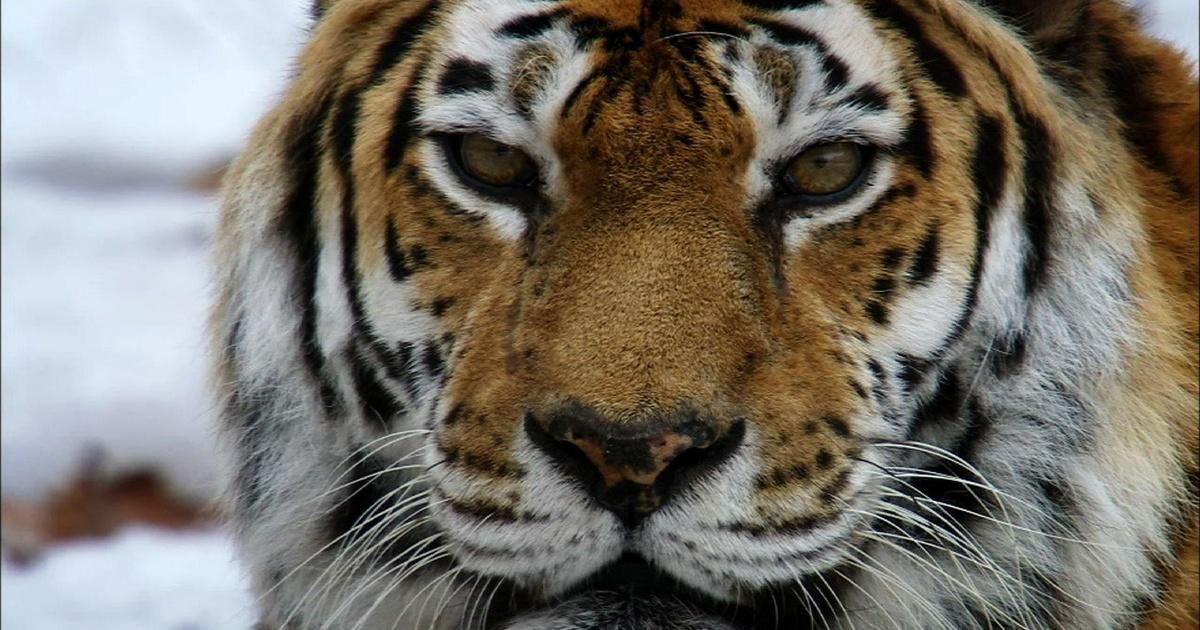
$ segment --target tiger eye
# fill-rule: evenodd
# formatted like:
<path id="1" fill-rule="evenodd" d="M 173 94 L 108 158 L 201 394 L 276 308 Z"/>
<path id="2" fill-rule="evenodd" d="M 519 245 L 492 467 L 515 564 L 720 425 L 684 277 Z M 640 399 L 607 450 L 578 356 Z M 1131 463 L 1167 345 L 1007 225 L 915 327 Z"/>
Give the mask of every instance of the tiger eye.
<path id="1" fill-rule="evenodd" d="M 786 177 L 787 183 L 794 193 L 815 196 L 823 196 L 835 194 L 844 190 L 856 181 L 864 166 L 863 150 L 859 145 L 851 142 L 837 142 L 814 146 L 806 150 L 790 162 L 786 169 Z"/>
<path id="2" fill-rule="evenodd" d="M 531 158 L 524 152 L 512 146 L 495 141 L 483 135 L 474 134 L 461 137 L 459 148 L 459 158 L 464 171 L 471 177 L 484 184 L 497 187 L 525 186 L 532 182 L 536 174 L 536 168 Z"/>

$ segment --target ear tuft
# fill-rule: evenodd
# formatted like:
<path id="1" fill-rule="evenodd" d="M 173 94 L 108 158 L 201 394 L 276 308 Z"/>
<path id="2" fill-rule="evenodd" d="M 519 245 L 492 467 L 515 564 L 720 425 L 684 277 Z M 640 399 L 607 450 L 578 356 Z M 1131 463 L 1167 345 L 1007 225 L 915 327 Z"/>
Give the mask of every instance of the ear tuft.
<path id="1" fill-rule="evenodd" d="M 318 21 L 322 18 L 329 7 L 333 4 L 335 0 L 313 0 L 310 10 L 310 14 L 314 22 Z"/>
<path id="2" fill-rule="evenodd" d="M 1103 65 L 1100 38 L 1103 29 L 1098 24 L 1096 14 L 1102 3 L 1095 0 L 977 0 L 981 4 L 990 9 L 1023 34 L 1038 57 L 1054 67 L 1050 72 L 1068 84 L 1082 87 L 1095 78 Z"/>
<path id="3" fill-rule="evenodd" d="M 1081 21 L 1085 20 L 1091 0 L 979 0 L 981 4 L 987 7 L 1019 28 L 1035 42 L 1060 39 L 1078 29 Z"/>

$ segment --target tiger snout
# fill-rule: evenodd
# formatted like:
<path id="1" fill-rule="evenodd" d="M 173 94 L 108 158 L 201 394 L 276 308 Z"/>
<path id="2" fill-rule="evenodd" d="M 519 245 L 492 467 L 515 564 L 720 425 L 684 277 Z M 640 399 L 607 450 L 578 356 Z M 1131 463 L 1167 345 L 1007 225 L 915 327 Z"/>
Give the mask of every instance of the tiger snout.
<path id="1" fill-rule="evenodd" d="M 628 529 L 632 529 L 693 481 L 729 458 L 742 445 L 746 423 L 742 420 L 722 423 L 709 415 L 687 410 L 671 414 L 654 414 L 640 421 L 622 422 L 603 416 L 590 407 L 576 403 L 562 406 L 544 414 L 526 413 L 524 429 L 532 444 L 552 459 L 562 473 L 574 479 L 601 506 L 618 516 Z"/>

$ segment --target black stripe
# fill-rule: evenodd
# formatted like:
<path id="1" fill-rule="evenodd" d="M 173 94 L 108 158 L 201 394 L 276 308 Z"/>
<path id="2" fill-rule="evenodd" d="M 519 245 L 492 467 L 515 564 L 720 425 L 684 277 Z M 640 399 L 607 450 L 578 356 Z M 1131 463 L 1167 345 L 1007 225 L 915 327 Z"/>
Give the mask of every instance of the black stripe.
<path id="1" fill-rule="evenodd" d="M 951 335 L 951 340 L 959 338 L 969 323 L 978 301 L 978 291 L 983 273 L 983 264 L 990 241 L 991 220 L 1003 191 L 1008 169 L 1008 161 L 1003 122 L 994 116 L 980 113 L 976 142 L 971 161 L 971 175 L 976 194 L 973 213 L 975 217 L 976 243 L 974 258 L 970 272 L 970 282 L 963 312 Z"/>
<path id="2" fill-rule="evenodd" d="M 1015 119 L 1023 151 L 1023 171 L 1024 199 L 1022 217 L 1023 228 L 1029 247 L 1022 265 L 1023 288 L 1026 296 L 1033 295 L 1044 282 L 1048 273 L 1050 241 L 1052 229 L 1053 182 L 1055 175 L 1056 144 L 1043 121 L 1031 113 L 1015 99 L 1012 81 L 995 58 L 990 53 L 987 57 L 992 70 L 1005 89 L 1006 102 Z M 959 36 L 966 40 L 970 39 L 960 31 Z"/>
<path id="3" fill-rule="evenodd" d="M 329 538 L 333 540 L 348 534 L 370 514 L 382 513 L 389 506 L 385 503 L 388 490 L 385 486 L 384 480 L 379 476 L 384 467 L 372 457 L 360 455 L 355 457 L 349 475 L 348 491 L 328 510 L 329 527 L 330 531 Z M 345 545 L 350 541 L 343 537 L 341 544 Z"/>
<path id="4" fill-rule="evenodd" d="M 412 47 L 416 39 L 424 30 L 432 18 L 437 1 L 431 1 L 415 14 L 401 21 L 395 29 L 387 42 L 380 47 L 370 75 L 370 84 L 377 85 L 383 78 L 401 59 Z"/>
<path id="5" fill-rule="evenodd" d="M 445 366 L 440 350 L 436 343 L 430 342 L 425 347 L 422 353 L 422 362 L 428 374 L 435 380 L 440 380 L 444 374 Z"/>
<path id="6" fill-rule="evenodd" d="M 831 93 L 842 88 L 848 83 L 849 77 L 849 67 L 847 63 L 838 56 L 830 51 L 824 50 L 822 61 L 822 66 L 826 76 L 825 89 Z"/>
<path id="7" fill-rule="evenodd" d="M 930 398 L 919 405 L 910 424 L 906 438 L 911 439 L 926 428 L 935 425 L 939 425 L 956 419 L 963 402 L 963 392 L 957 374 L 951 370 L 947 370 L 940 375 L 936 388 Z"/>
<path id="8" fill-rule="evenodd" d="M 891 275 L 878 276 L 873 282 L 870 294 L 870 298 L 865 305 L 865 313 L 878 325 L 886 325 L 889 320 L 889 307 L 896 285 L 896 281 Z"/>
<path id="9" fill-rule="evenodd" d="M 423 174 L 419 166 L 410 164 L 403 171 L 404 180 L 411 188 L 413 196 L 422 197 L 445 210 L 448 214 L 453 215 L 470 223 L 481 223 L 486 219 L 483 215 L 468 211 L 451 200 L 424 178 Z"/>
<path id="10" fill-rule="evenodd" d="M 413 272 L 402 249 L 399 245 L 396 230 L 392 221 L 388 220 L 386 225 L 385 242 L 385 253 L 391 277 L 397 283 L 405 282 Z"/>
<path id="11" fill-rule="evenodd" d="M 489 91 L 494 88 L 495 82 L 490 67 L 484 64 L 464 58 L 456 58 L 448 63 L 439 80 L 437 90 L 442 95 L 451 95 L 472 92 Z"/>
<path id="12" fill-rule="evenodd" d="M 875 279 L 872 288 L 872 292 L 877 299 L 885 304 L 890 302 L 894 290 L 896 285 L 894 278 L 887 276 L 880 276 Z"/>
<path id="13" fill-rule="evenodd" d="M 1016 373 L 1023 363 L 1026 353 L 1027 338 L 1023 331 L 1014 331 L 997 336 L 993 343 L 993 350 L 991 356 L 991 369 L 994 375 L 1000 378 L 1006 378 Z"/>
<path id="14" fill-rule="evenodd" d="M 413 72 L 408 85 L 394 115 L 391 129 L 384 153 L 384 162 L 388 171 L 394 170 L 400 163 L 411 138 L 417 131 L 414 123 L 418 105 L 416 87 L 424 72 L 428 60 L 421 60 Z M 419 12 L 404 20 L 397 26 L 388 42 L 381 47 L 371 74 L 370 85 L 378 85 L 387 72 L 391 70 L 412 47 L 416 38 L 420 35 L 431 20 L 436 2 L 430 1 Z"/>
<path id="15" fill-rule="evenodd" d="M 1044 282 L 1048 273 L 1051 230 L 1050 219 L 1053 188 L 1055 151 L 1056 147 L 1043 122 L 1018 107 L 1016 118 L 1021 131 L 1021 138 L 1024 149 L 1024 178 L 1025 194 L 1023 214 L 1023 227 L 1030 247 L 1024 260 L 1022 274 L 1026 296 L 1034 294 Z"/>
<path id="16" fill-rule="evenodd" d="M 864 307 L 864 311 L 869 318 L 876 324 L 882 326 L 886 325 L 889 320 L 889 312 L 887 306 L 882 302 L 875 300 L 871 300 L 866 303 Z"/>
<path id="17" fill-rule="evenodd" d="M 891 27 L 902 32 L 905 37 L 912 42 L 918 61 L 928 75 L 943 92 L 955 97 L 966 96 L 966 87 L 961 71 L 949 58 L 944 51 L 932 42 L 926 35 L 918 20 L 905 8 L 889 0 L 876 0 L 867 4 L 868 9 L 874 17 Z"/>
<path id="18" fill-rule="evenodd" d="M 874 358 L 870 358 L 866 361 L 866 365 L 871 374 L 871 393 L 877 404 L 882 407 L 886 407 L 888 403 L 887 396 L 887 375 L 878 361 Z"/>
<path id="19" fill-rule="evenodd" d="M 930 178 L 935 160 L 935 156 L 928 121 L 928 114 L 920 99 L 914 96 L 912 100 L 913 109 L 910 115 L 910 119 L 904 133 L 904 139 L 898 151 L 909 157 L 923 178 L 927 180 Z"/>
<path id="20" fill-rule="evenodd" d="M 588 104 L 588 110 L 582 123 L 581 130 L 583 134 L 589 133 L 597 120 L 603 106 L 615 100 L 622 88 L 626 85 L 626 81 L 612 76 L 607 76 L 605 81 L 597 93 Z"/>
<path id="21" fill-rule="evenodd" d="M 850 437 L 851 433 L 849 426 L 843 418 L 831 415 L 827 415 L 822 418 L 823 422 L 827 425 L 834 434 L 843 439 Z"/>
<path id="22" fill-rule="evenodd" d="M 374 330 L 362 300 L 361 289 L 361 276 L 357 266 L 358 226 L 355 214 L 356 192 L 352 171 L 353 148 L 356 134 L 357 115 L 361 100 L 361 91 L 351 88 L 342 100 L 331 131 L 335 158 L 342 184 L 341 242 L 342 262 L 341 274 L 352 319 L 351 332 L 366 344 L 383 365 L 389 377 L 404 382 L 407 387 L 413 377 L 408 362 L 387 347 Z M 413 270 L 427 263 L 427 254 L 423 248 L 415 247 L 409 252 L 407 268 Z M 385 233 L 389 237 L 384 252 L 396 243 L 394 228 L 389 220 Z M 415 388 L 408 387 L 409 396 L 416 397 Z M 395 279 L 395 270 L 390 269 L 393 261 L 389 259 L 389 268 Z"/>
<path id="23" fill-rule="evenodd" d="M 555 22 L 563 14 L 563 9 L 557 9 L 552 11 L 532 14 L 512 19 L 504 24 L 498 32 L 501 36 L 520 38 L 532 38 L 541 35 L 553 27 Z"/>
<path id="24" fill-rule="evenodd" d="M 704 40 L 698 37 L 682 37 L 669 40 L 670 45 L 678 52 L 682 60 L 698 68 L 702 77 L 706 79 L 715 87 L 716 91 L 721 97 L 730 111 L 736 116 L 742 113 L 742 106 L 733 95 L 733 91 L 723 76 L 727 68 L 714 68 L 709 59 L 705 55 L 700 54 Z M 709 26 L 716 29 L 724 28 L 720 23 L 703 23 L 696 28 L 700 31 L 707 31 Z M 691 78 L 691 83 L 696 84 L 695 76 L 685 64 L 684 70 Z M 649 88 L 635 90 L 635 98 L 642 96 L 642 92 L 647 92 Z"/>
<path id="25" fill-rule="evenodd" d="M 694 123 L 702 129 L 708 130 L 708 123 L 704 113 L 707 101 L 702 89 L 692 72 L 690 66 L 683 64 L 673 66 L 677 73 L 676 78 L 681 74 L 687 86 L 680 86 L 676 80 L 672 82 L 677 95 L 691 115 Z"/>
<path id="26" fill-rule="evenodd" d="M 455 301 L 453 298 L 445 297 L 441 298 L 438 298 L 433 301 L 431 307 L 431 311 L 434 316 L 439 318 L 445 315 L 448 309 L 453 305 Z"/>
<path id="27" fill-rule="evenodd" d="M 354 211 L 356 203 L 356 189 L 353 176 L 353 149 L 356 138 L 358 114 L 361 103 L 361 89 L 351 87 L 341 101 L 331 131 L 334 154 L 342 185 L 341 242 L 341 274 L 353 320 L 353 326 L 357 329 L 366 326 L 366 314 L 360 296 L 360 279 L 357 267 L 358 227 Z"/>
<path id="28" fill-rule="evenodd" d="M 897 355 L 899 370 L 898 375 L 906 392 L 910 392 L 923 383 L 930 370 L 935 366 L 931 360 L 904 353 Z"/>
<path id="29" fill-rule="evenodd" d="M 447 413 L 442 420 L 442 425 L 449 427 L 457 423 L 464 415 L 464 406 L 460 403 L 454 405 Z"/>
<path id="30" fill-rule="evenodd" d="M 880 262 L 884 269 L 891 271 L 897 268 L 907 254 L 902 248 L 889 248 L 883 252 L 880 258 Z"/>
<path id="31" fill-rule="evenodd" d="M 705 38 L 698 36 L 690 37 L 675 37 L 666 41 L 678 53 L 681 60 L 690 64 L 699 64 L 703 58 L 702 51 L 705 44 L 707 43 Z"/>
<path id="32" fill-rule="evenodd" d="M 315 198 L 319 168 L 320 137 L 333 104 L 332 95 L 326 95 L 310 115 L 297 118 L 290 134 L 291 140 L 287 143 L 288 171 L 294 174 L 294 180 L 283 209 L 280 228 L 293 251 L 296 277 L 294 297 L 298 304 L 300 317 L 299 334 L 304 363 L 311 377 L 317 382 L 321 406 L 335 416 L 341 405 L 341 401 L 325 370 L 326 361 L 317 339 L 317 319 L 316 286 L 318 269 L 320 264 L 320 249 L 315 218 Z"/>
<path id="33" fill-rule="evenodd" d="M 966 466 L 948 458 L 938 458 L 936 462 L 921 468 L 937 478 L 906 478 L 908 485 L 900 488 L 903 492 L 912 494 L 919 498 L 927 497 L 938 502 L 937 506 L 926 505 L 920 509 L 937 511 L 944 517 L 955 521 L 965 529 L 982 517 L 986 518 L 997 506 L 995 498 L 986 490 L 966 482 L 980 483 L 980 479 Z M 973 465 L 982 442 L 990 433 L 991 421 L 973 399 L 968 403 L 966 411 L 958 420 L 965 428 L 948 450 L 966 463 Z"/>
<path id="34" fill-rule="evenodd" d="M 402 384 L 411 399 L 417 398 L 420 393 L 416 374 L 413 369 L 415 352 L 415 346 L 412 342 L 400 341 L 395 344 L 395 349 L 392 353 L 393 359 L 388 375 Z"/>
<path id="35" fill-rule="evenodd" d="M 878 86 L 871 84 L 867 84 L 855 89 L 851 94 L 840 102 L 838 106 L 854 106 L 866 110 L 877 112 L 884 111 L 889 108 L 889 99 L 887 94 Z"/>
<path id="36" fill-rule="evenodd" d="M 940 223 L 935 220 L 929 226 L 918 248 L 907 273 L 908 282 L 913 285 L 927 286 L 933 275 L 937 273 L 940 260 Z"/>
<path id="37" fill-rule="evenodd" d="M 415 386 L 417 376 L 411 362 L 411 358 L 399 351 L 399 345 L 394 349 L 390 347 L 383 341 L 376 339 L 372 339 L 370 346 L 383 367 L 388 378 L 403 385 L 410 399 L 415 399 L 419 394 Z"/>
<path id="38" fill-rule="evenodd" d="M 828 91 L 833 91 L 845 86 L 848 80 L 849 70 L 848 65 L 829 50 L 827 45 L 813 33 L 801 28 L 771 20 L 751 18 L 746 21 L 764 30 L 771 38 L 784 45 L 810 47 L 821 59 L 822 67 L 826 75 L 826 82 L 825 86 Z"/>
<path id="39" fill-rule="evenodd" d="M 392 171 L 399 166 L 413 137 L 417 135 L 419 131 L 415 123 L 417 116 L 419 104 L 418 97 L 418 84 L 427 64 L 427 60 L 423 59 L 418 63 L 411 76 L 410 81 L 401 98 L 393 117 L 391 129 L 384 151 L 384 162 L 387 170 Z"/>
<path id="40" fill-rule="evenodd" d="M 1104 65 L 1103 76 L 1104 86 L 1115 107 L 1115 112 L 1122 123 L 1121 128 L 1124 139 L 1149 167 L 1167 177 L 1175 193 L 1182 198 L 1192 198 L 1196 193 L 1195 185 L 1186 185 L 1178 176 L 1160 139 L 1160 119 L 1165 113 L 1183 106 L 1173 103 L 1165 103 L 1155 98 L 1157 93 L 1154 83 L 1157 78 L 1156 69 L 1160 62 L 1156 59 L 1130 55 L 1122 50 L 1118 41 L 1110 36 L 1101 36 L 1101 45 L 1109 61 Z M 1169 142 L 1176 139 L 1164 139 Z"/>
<path id="41" fill-rule="evenodd" d="M 353 176 L 351 170 L 353 150 L 357 137 L 357 127 L 362 98 L 362 88 L 350 88 L 344 93 L 333 118 L 330 130 L 335 159 L 346 182 L 347 189 L 345 193 L 349 198 L 344 206 L 353 206 L 354 200 Z"/>
<path id="42" fill-rule="evenodd" d="M 593 72 L 578 83 L 568 95 L 563 104 L 561 111 L 560 116 L 564 118 L 568 116 L 576 103 L 583 93 L 590 85 L 603 76 L 601 72 Z"/>
<path id="43" fill-rule="evenodd" d="M 389 472 L 385 464 L 361 451 L 352 456 L 352 464 L 346 475 L 349 480 L 344 486 L 347 490 L 327 511 L 328 540 L 336 542 L 342 548 L 351 548 L 362 540 L 377 540 L 381 531 L 394 532 L 418 515 L 419 503 L 406 508 L 399 507 L 406 495 L 393 492 L 404 481 L 395 473 Z M 433 534 L 429 526 L 420 526 L 400 536 L 391 536 L 372 553 L 372 561 L 378 563 L 399 563 L 405 554 L 418 553 L 439 542 L 420 543 Z"/>
<path id="44" fill-rule="evenodd" d="M 352 342 L 347 352 L 347 362 L 349 363 L 352 380 L 358 397 L 363 418 L 368 424 L 374 424 L 381 431 L 389 430 L 394 419 L 406 413 L 407 409 L 379 380 L 358 342 Z"/>
<path id="45" fill-rule="evenodd" d="M 712 83 L 716 86 L 717 92 L 725 103 L 730 112 L 736 116 L 740 116 L 743 111 L 742 105 L 737 99 L 732 88 L 728 82 L 723 76 L 723 73 L 714 73 L 706 61 L 701 61 L 707 72 Z"/>
<path id="46" fill-rule="evenodd" d="M 583 17 L 573 19 L 570 26 L 573 33 L 576 39 L 576 45 L 578 48 L 585 49 L 595 40 L 603 38 L 605 34 L 610 28 L 610 23 L 601 18 L 593 17 Z"/>

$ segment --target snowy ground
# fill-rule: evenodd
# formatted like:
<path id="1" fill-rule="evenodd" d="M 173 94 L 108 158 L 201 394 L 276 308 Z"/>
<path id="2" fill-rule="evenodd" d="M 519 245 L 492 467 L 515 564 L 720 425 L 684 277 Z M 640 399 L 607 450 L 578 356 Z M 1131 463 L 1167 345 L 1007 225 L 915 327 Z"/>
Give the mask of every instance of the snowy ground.
<path id="1" fill-rule="evenodd" d="M 4 496 L 37 496 L 68 478 L 85 451 L 100 449 L 115 468 L 146 464 L 165 468 L 179 486 L 197 496 L 210 494 L 214 475 L 209 406 L 204 393 L 203 312 L 209 293 L 205 261 L 216 202 L 183 186 L 233 156 L 249 126 L 281 88 L 291 55 L 307 26 L 304 0 L 4 0 L 2 31 L 0 206 L 3 246 L 0 252 L 0 333 L 3 337 L 0 475 Z"/>
<path id="2" fill-rule="evenodd" d="M 247 596 L 239 568 L 235 565 L 227 538 L 221 532 L 172 533 L 133 527 L 103 542 L 74 542 L 57 548 L 33 566 L 23 570 L 6 563 L 2 564 L 3 600 L 0 604 L 0 625 L 7 630 L 207 630 L 250 628 L 255 620 L 251 598 Z"/>
<path id="3" fill-rule="evenodd" d="M 0 356 L 0 492 L 6 497 L 36 498 L 69 479 L 86 452 L 102 451 L 113 469 L 150 465 L 164 470 L 177 487 L 199 498 L 211 495 L 215 470 L 210 430 L 211 410 L 204 393 L 203 313 L 208 294 L 205 260 L 216 201 L 185 186 L 233 155 L 253 121 L 281 88 L 289 58 L 306 29 L 306 0 L 2 0 L 0 98 L 0 334 L 4 340 Z M 102 542 L 80 543 L 58 549 L 29 570 L 3 563 L 2 621 L 5 628 L 187 628 L 198 630 L 247 627 L 249 606 L 223 536 L 213 533 L 171 535 L 139 530 Z M 1197 1 L 1191 0 L 1145 2 L 1154 30 L 1197 56 Z"/>

